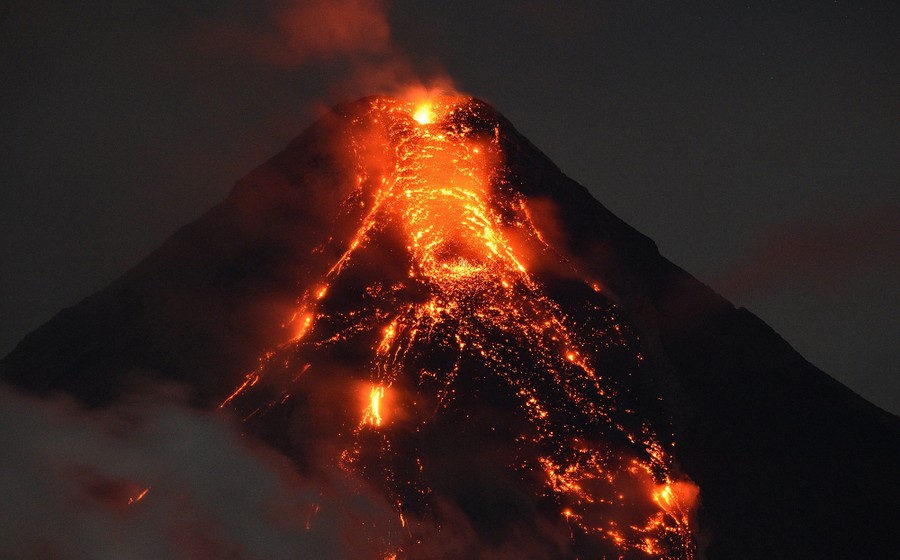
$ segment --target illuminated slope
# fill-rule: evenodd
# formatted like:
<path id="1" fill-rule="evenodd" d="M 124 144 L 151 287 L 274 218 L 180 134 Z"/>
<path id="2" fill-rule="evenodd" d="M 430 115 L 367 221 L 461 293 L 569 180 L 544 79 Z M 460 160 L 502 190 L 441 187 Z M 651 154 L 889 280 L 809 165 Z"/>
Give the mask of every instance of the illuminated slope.
<path id="1" fill-rule="evenodd" d="M 421 103 L 373 99 L 370 110 L 356 119 L 351 137 L 358 170 L 357 187 L 343 202 L 343 222 L 357 226 L 346 239 L 333 235 L 317 250 L 338 255 L 324 276 L 307 288 L 294 319 L 295 339 L 268 354 L 260 367 L 222 404 L 243 410 L 251 423 L 287 407 L 308 377 L 329 376 L 334 369 L 354 369 L 364 397 L 357 411 L 349 410 L 326 440 L 348 433 L 335 460 L 384 488 L 397 508 L 401 524 L 434 515 L 432 457 L 427 444 L 434 432 L 474 422 L 475 401 L 488 401 L 509 418 L 494 419 L 492 429 L 508 432 L 510 448 L 497 466 L 538 495 L 537 504 L 550 518 L 569 526 L 575 553 L 677 558 L 694 557 L 689 515 L 697 490 L 686 480 L 676 481 L 667 451 L 675 442 L 661 439 L 649 420 L 657 411 L 641 409 L 641 394 L 630 386 L 630 376 L 640 376 L 642 358 L 637 341 L 598 286 L 546 244 L 532 220 L 525 199 L 505 184 L 498 128 L 474 101 L 463 98 L 441 98 Z M 413 550 L 418 537 L 411 525 L 405 537 L 385 538 L 385 552 Z M 546 284 L 564 284 L 566 294 L 578 294 L 573 309 L 565 309 L 550 296 Z M 529 259 L 553 264 L 553 274 L 531 272 Z"/>
<path id="2" fill-rule="evenodd" d="M 475 147 L 484 147 L 488 220 L 527 272 L 505 274 L 512 291 L 501 290 L 487 272 L 475 276 L 493 281 L 467 295 L 453 314 L 417 318 L 444 285 L 432 278 L 408 278 L 415 265 L 402 215 L 388 204 L 354 250 L 351 245 L 373 210 L 379 186 L 399 174 L 394 136 L 449 129 L 454 123 L 433 106 L 433 125 L 418 129 L 417 107 L 400 108 L 395 119 L 382 118 L 370 98 L 334 107 L 281 152 L 242 178 L 224 201 L 174 235 L 148 257 L 109 286 L 55 316 L 0 361 L 4 381 L 35 394 L 68 394 L 90 407 L 102 407 L 137 389 L 177 383 L 196 405 L 218 407 L 255 369 L 255 384 L 224 407 L 247 416 L 246 430 L 287 453 L 301 473 L 314 475 L 324 460 L 363 476 L 396 504 L 386 523 L 359 525 L 360 533 L 405 556 L 456 558 L 490 557 L 571 558 L 617 557 L 622 549 L 607 535 L 588 530 L 613 520 L 633 542 L 626 555 L 647 558 L 637 547 L 646 527 L 675 495 L 687 499 L 691 491 L 678 485 L 686 472 L 701 490 L 697 540 L 709 560 L 896 557 L 896 504 L 900 502 L 900 419 L 871 405 L 805 360 L 758 317 L 731 304 L 659 254 L 654 242 L 618 218 L 593 196 L 621 185 L 594 185 L 591 192 L 570 179 L 495 110 L 475 100 L 460 122 Z M 517 303 L 530 296 L 529 280 L 539 294 L 517 317 L 537 313 L 558 319 L 606 394 L 590 401 L 612 420 L 586 416 L 555 378 L 569 373 L 579 392 L 593 383 L 576 364 L 560 359 L 565 348 L 535 344 L 537 329 L 503 327 L 506 304 L 486 320 L 469 312 L 497 294 Z M 657 464 L 640 437 L 644 424 L 665 453 L 662 473 L 615 476 L 616 489 L 637 485 L 612 503 L 579 499 L 565 467 L 578 461 L 580 447 L 563 435 L 583 431 L 617 470 L 633 459 L 653 470 Z M 542 432 L 509 378 L 520 371 L 522 387 L 538 390 L 555 436 Z M 484 244 L 476 250 L 452 244 L 448 253 L 484 268 Z M 399 327 L 392 348 L 409 348 L 404 353 L 379 358 L 378 350 L 392 321 Z M 594 497 L 615 496 L 611 482 L 574 480 Z M 483 340 L 486 357 L 469 344 L 461 351 L 455 336 L 458 323 L 466 326 L 468 341 Z M 278 521 L 306 519 L 307 511 L 283 515 Z M 460 364 L 448 394 L 446 372 Z M 310 322 L 300 342 L 284 344 L 303 329 Z M 546 370 L 529 367 L 550 355 Z M 351 250 L 340 271 L 327 272 Z M 153 504 L 156 486 L 140 502 Z M 674 494 L 664 492 L 667 477 Z"/>

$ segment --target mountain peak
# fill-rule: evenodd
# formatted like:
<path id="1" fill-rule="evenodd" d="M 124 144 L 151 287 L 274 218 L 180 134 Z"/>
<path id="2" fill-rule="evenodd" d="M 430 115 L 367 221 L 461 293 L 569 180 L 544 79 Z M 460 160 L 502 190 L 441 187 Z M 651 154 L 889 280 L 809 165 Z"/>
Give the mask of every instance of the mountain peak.
<path id="1" fill-rule="evenodd" d="M 91 406 L 104 406 L 135 387 L 167 380 L 186 386 L 197 406 L 220 406 L 242 417 L 248 433 L 278 448 L 307 473 L 327 459 L 378 488 L 395 506 L 398 525 L 378 537 L 384 548 L 414 557 L 425 525 L 461 523 L 494 544 L 527 535 L 537 557 L 601 556 L 690 558 L 698 548 L 711 558 L 792 558 L 800 542 L 810 557 L 879 556 L 898 496 L 883 483 L 893 477 L 900 457 L 899 420 L 867 403 L 804 360 L 757 317 L 732 305 L 661 256 L 654 242 L 624 223 L 562 172 L 492 107 L 474 98 L 450 96 L 407 100 L 378 96 L 336 106 L 277 155 L 240 180 L 225 201 L 174 235 L 138 266 L 25 338 L 1 363 L 5 379 L 34 393 L 67 392 Z M 859 524 L 847 521 L 846 511 L 870 511 Z"/>
<path id="2" fill-rule="evenodd" d="M 235 407 L 254 432 L 267 433 L 282 431 L 286 416 L 305 429 L 283 451 L 314 449 L 321 441 L 336 442 L 341 466 L 374 481 L 395 505 L 409 537 L 385 541 L 385 552 L 413 549 L 421 538 L 415 524 L 436 514 L 438 502 L 448 501 L 469 516 L 485 514 L 466 509 L 466 502 L 507 482 L 518 489 L 507 498 L 540 519 L 571 534 L 573 550 L 580 555 L 647 554 L 690 559 L 694 551 L 690 518 L 697 492 L 690 480 L 675 470 L 670 453 L 674 443 L 657 402 L 659 397 L 642 376 L 643 351 L 638 339 L 599 284 L 544 238 L 527 200 L 506 173 L 499 120 L 484 105 L 462 97 L 411 102 L 374 97 L 365 111 L 353 111 L 347 140 L 356 174 L 355 186 L 344 196 L 314 252 L 316 276 L 306 287 L 287 327 L 292 338 L 274 349 L 222 405 Z M 306 407 L 328 388 L 340 410 L 321 425 L 317 407 Z M 446 471 L 479 473 L 463 491 L 449 487 Z M 464 447 L 478 463 L 464 468 L 450 449 Z M 301 464 L 312 462 L 306 451 Z"/>

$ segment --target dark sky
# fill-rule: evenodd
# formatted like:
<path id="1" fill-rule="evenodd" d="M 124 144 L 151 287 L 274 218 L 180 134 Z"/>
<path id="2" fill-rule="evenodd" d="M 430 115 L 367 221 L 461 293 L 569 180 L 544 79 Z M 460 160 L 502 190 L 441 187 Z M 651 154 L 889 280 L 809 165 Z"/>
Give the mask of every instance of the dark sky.
<path id="1" fill-rule="evenodd" d="M 58 0 L 0 1 L 0 355 L 62 308 L 98 290 L 139 261 L 170 234 L 225 197 L 234 182 L 301 132 L 323 106 L 382 90 L 415 77 L 449 76 L 460 90 L 491 102 L 571 177 L 588 187 L 602 203 L 657 242 L 662 253 L 739 305 L 757 313 L 812 362 L 880 406 L 900 414 L 900 313 L 897 294 L 900 278 L 900 11 L 891 1 L 780 1 L 776 2 L 674 1 L 558 2 L 547 0 L 452 2 L 337 0 L 248 2 L 200 0 L 128 0 L 75 3 Z"/>

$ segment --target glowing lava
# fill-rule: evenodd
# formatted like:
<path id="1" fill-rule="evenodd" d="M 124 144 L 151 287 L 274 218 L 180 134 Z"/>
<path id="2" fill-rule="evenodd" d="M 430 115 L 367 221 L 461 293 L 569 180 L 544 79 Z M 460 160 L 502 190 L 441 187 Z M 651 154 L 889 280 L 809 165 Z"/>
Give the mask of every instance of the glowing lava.
<path id="1" fill-rule="evenodd" d="M 342 467 L 378 480 L 398 509 L 404 529 L 410 517 L 427 511 L 431 494 L 427 435 L 444 422 L 465 427 L 471 406 L 482 401 L 513 403 L 512 418 L 489 429 L 515 429 L 514 446 L 502 467 L 532 487 L 543 507 L 568 528 L 574 541 L 596 541 L 622 554 L 639 553 L 662 558 L 694 558 L 689 516 L 697 488 L 673 476 L 671 461 L 650 422 L 636 412 L 642 401 L 628 389 L 629 376 L 640 374 L 642 358 L 635 338 L 593 280 L 584 277 L 545 241 L 529 215 L 527 200 L 505 181 L 499 124 L 472 99 L 448 97 L 416 103 L 381 98 L 373 100 L 367 114 L 355 118 L 352 150 L 359 160 L 358 184 L 342 205 L 343 220 L 354 223 L 350 238 L 333 237 L 321 250 L 337 255 L 321 279 L 304 294 L 294 320 L 295 339 L 268 356 L 224 404 L 238 405 L 264 380 L 279 393 L 248 416 L 262 416 L 288 401 L 312 363 L 367 354 L 368 399 L 349 431 L 353 433 L 339 459 Z M 565 273 L 556 278 L 530 267 L 534 255 L 549 255 Z M 564 294 L 578 294 L 578 305 L 565 307 L 551 295 L 550 282 L 565 283 Z M 387 387 L 402 413 L 385 423 L 382 410 Z M 403 543 L 391 542 L 389 554 L 403 549 Z M 372 172 L 372 154 L 380 154 L 379 165 Z"/>
<path id="2" fill-rule="evenodd" d="M 369 404 L 364 413 L 363 424 L 367 424 L 371 426 L 377 427 L 382 425 L 383 419 L 381 413 L 381 402 L 384 396 L 385 389 L 381 386 L 373 386 L 369 396 Z"/>
<path id="3" fill-rule="evenodd" d="M 151 488 L 147 487 L 135 495 L 128 498 L 127 505 L 133 505 L 141 501 L 147 495 Z"/>
<path id="4" fill-rule="evenodd" d="M 413 117 L 419 124 L 430 124 L 434 118 L 434 114 L 432 111 L 432 103 L 427 101 L 419 105 L 415 110 Z"/>

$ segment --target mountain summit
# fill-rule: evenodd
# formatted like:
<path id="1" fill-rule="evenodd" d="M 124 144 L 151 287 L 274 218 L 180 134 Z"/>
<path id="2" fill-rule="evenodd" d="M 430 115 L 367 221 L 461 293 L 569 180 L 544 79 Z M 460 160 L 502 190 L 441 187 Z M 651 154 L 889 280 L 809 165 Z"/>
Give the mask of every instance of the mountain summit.
<path id="1" fill-rule="evenodd" d="M 23 340 L 2 362 L 4 379 L 34 393 L 64 391 L 97 408 L 130 391 L 162 380 L 188 386 L 194 403 L 236 412 L 250 433 L 282 451 L 303 474 L 334 465 L 376 488 L 396 509 L 396 523 L 368 530 L 370 543 L 385 557 L 433 557 L 432 539 L 474 532 L 483 544 L 534 558 L 822 558 L 881 557 L 892 552 L 893 510 L 900 494 L 891 480 L 900 466 L 900 419 L 877 409 L 808 363 L 757 317 L 732 305 L 660 255 L 654 243 L 616 217 L 561 171 L 488 104 L 462 96 L 415 101 L 375 97 L 336 107 L 279 154 L 242 179 L 224 202 L 181 231 L 112 285 L 62 313 Z M 463 558 L 483 555 L 460 540 L 440 555 Z"/>

